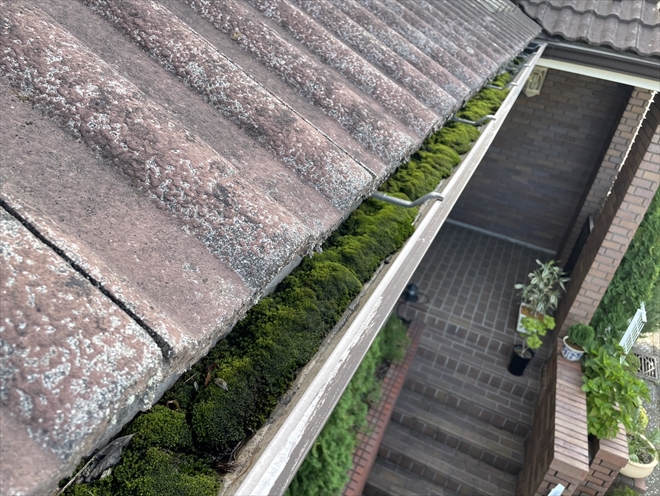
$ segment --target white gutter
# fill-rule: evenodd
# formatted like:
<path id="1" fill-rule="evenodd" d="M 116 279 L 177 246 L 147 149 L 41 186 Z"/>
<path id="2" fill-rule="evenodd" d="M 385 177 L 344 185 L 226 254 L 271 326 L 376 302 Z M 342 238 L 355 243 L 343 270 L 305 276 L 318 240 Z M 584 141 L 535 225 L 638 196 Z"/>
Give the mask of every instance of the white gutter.
<path id="1" fill-rule="evenodd" d="M 595 68 L 595 67 L 552 59 L 542 58 L 536 66 L 549 68 L 590 77 L 619 83 L 654 91 L 660 91 L 660 81 L 657 79 L 654 80 L 610 70 Z"/>
<path id="2" fill-rule="evenodd" d="M 487 124 L 477 141 L 456 171 L 444 185 L 442 192 L 445 200 L 433 203 L 413 234 L 396 257 L 331 354 L 273 438 L 244 477 L 240 486 L 234 494 L 242 496 L 280 495 L 284 493 L 324 425 L 383 324 L 388 318 L 410 278 L 428 249 L 489 147 L 523 88 L 524 84 L 541 56 L 546 45 L 542 43 L 535 54 L 531 56 L 516 78 L 517 85 L 513 87 L 495 115 L 496 119 Z"/>

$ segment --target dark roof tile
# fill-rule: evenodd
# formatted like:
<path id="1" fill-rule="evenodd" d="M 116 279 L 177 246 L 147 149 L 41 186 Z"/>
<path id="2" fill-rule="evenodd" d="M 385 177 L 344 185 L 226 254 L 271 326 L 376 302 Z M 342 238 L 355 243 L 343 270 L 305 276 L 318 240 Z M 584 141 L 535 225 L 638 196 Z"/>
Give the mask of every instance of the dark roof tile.
<path id="1" fill-rule="evenodd" d="M 660 13 L 656 1 L 642 0 L 516 0 L 529 16 L 539 21 L 545 31 L 551 35 L 559 35 L 571 41 L 582 41 L 595 46 L 607 46 L 620 51 L 631 51 L 644 56 L 660 56 Z"/>

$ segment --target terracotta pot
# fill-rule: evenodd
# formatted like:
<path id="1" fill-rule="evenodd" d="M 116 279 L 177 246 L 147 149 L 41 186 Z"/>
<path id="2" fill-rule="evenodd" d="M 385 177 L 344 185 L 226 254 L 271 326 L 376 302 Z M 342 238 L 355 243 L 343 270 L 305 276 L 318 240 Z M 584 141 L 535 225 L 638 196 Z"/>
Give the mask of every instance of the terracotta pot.
<path id="1" fill-rule="evenodd" d="M 620 474 L 632 478 L 644 478 L 651 474 L 658 463 L 658 459 L 656 456 L 651 463 L 645 464 L 628 461 L 628 464 L 620 470 Z M 642 435 L 640 437 L 647 443 L 652 446 L 650 442 L 647 438 Z"/>
<path id="2" fill-rule="evenodd" d="M 585 353 L 584 349 L 577 347 L 574 345 L 569 344 L 567 335 L 563 339 L 562 355 L 565 359 L 569 361 L 576 362 L 580 360 Z"/>

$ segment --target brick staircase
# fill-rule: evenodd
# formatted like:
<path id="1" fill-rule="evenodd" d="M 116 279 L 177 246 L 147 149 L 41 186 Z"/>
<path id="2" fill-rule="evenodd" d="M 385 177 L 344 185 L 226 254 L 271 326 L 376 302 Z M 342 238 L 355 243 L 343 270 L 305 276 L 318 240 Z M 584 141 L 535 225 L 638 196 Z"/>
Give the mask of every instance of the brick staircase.
<path id="1" fill-rule="evenodd" d="M 367 496 L 418 494 L 463 495 L 490 495 L 497 496 L 513 494 L 517 475 L 522 465 L 524 439 L 530 428 L 537 383 L 525 377 L 518 378 L 506 373 L 507 358 L 502 355 L 492 355 L 489 363 L 473 357 L 474 363 L 465 362 L 445 334 L 445 342 L 440 349 L 447 351 L 444 355 L 428 348 L 428 343 L 422 343 L 395 408 L 379 451 L 379 455 L 365 490 Z M 532 376 L 541 362 L 528 372 Z"/>
<path id="2" fill-rule="evenodd" d="M 520 378 L 507 373 L 517 312 L 514 298 L 508 284 L 485 292 L 472 282 L 469 293 L 459 285 L 463 279 L 455 272 L 470 273 L 470 263 L 464 256 L 462 266 L 452 271 L 449 263 L 426 284 L 439 288 L 436 294 L 430 294 L 429 303 L 405 305 L 400 309 L 406 316 L 424 319 L 426 328 L 379 449 L 379 454 L 364 490 L 365 496 L 440 495 L 480 495 L 505 496 L 514 494 L 517 476 L 523 464 L 525 438 L 529 433 L 543 364 L 548 352 L 542 348 Z M 474 313 L 464 307 L 456 312 L 456 304 L 447 305 L 446 287 L 454 293 L 462 293 L 469 300 L 476 290 L 481 292 Z M 439 265 L 438 258 L 453 256 L 445 250 L 436 252 L 419 269 L 422 274 Z M 508 263 L 509 270 L 527 273 L 529 254 L 519 251 L 521 269 L 514 263 Z M 462 237 L 471 246 L 488 246 L 489 241 L 475 235 Z M 476 314 L 485 297 L 489 298 L 484 317 Z M 482 259 L 483 251 L 477 249 L 470 258 L 477 263 Z M 458 253 L 465 252 L 457 242 L 454 249 Z M 458 231 L 454 229 L 447 236 L 455 239 Z M 482 287 L 486 285 L 488 276 L 483 276 Z"/>

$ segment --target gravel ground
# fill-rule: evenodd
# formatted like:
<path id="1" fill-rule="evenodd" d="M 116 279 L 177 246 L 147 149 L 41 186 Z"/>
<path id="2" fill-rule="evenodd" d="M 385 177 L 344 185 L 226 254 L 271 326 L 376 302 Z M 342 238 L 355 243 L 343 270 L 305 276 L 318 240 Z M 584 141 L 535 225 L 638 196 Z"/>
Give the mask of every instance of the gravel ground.
<path id="1" fill-rule="evenodd" d="M 660 426 L 660 381 L 647 380 L 651 398 L 650 402 L 643 402 L 649 417 L 649 426 Z M 633 349 L 635 352 L 654 357 L 660 362 L 660 331 L 648 336 L 640 337 Z M 646 495 L 660 495 L 660 469 L 657 465 L 652 474 L 646 478 L 647 491 Z"/>

